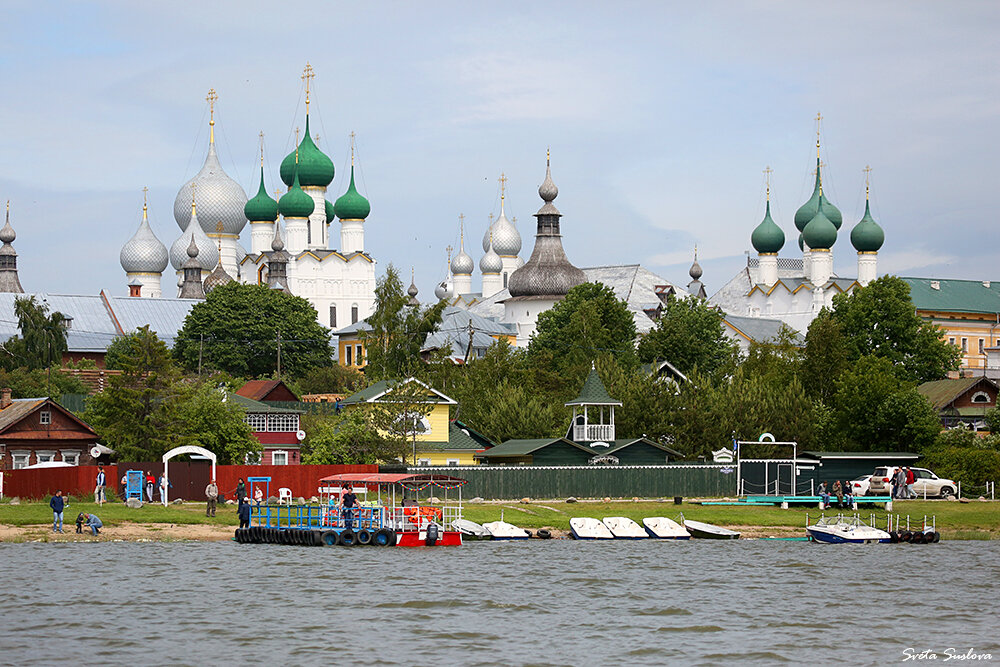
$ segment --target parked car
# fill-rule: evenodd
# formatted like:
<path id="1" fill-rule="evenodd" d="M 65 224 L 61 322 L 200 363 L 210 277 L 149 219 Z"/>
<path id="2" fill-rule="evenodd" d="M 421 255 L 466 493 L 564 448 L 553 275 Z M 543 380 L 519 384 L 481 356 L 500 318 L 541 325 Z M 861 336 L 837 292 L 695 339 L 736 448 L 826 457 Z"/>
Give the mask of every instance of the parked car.
<path id="1" fill-rule="evenodd" d="M 915 478 L 913 488 L 918 497 L 938 497 L 945 498 L 955 495 L 957 487 L 954 481 L 937 477 L 933 472 L 927 469 L 914 467 L 910 469 L 914 472 Z M 899 468 L 895 466 L 885 466 L 876 468 L 870 480 L 868 493 L 872 495 L 890 495 L 892 486 L 890 481 L 897 472 Z"/>
<path id="2" fill-rule="evenodd" d="M 851 492 L 855 497 L 867 495 L 869 491 L 872 475 L 865 475 L 850 481 L 850 486 Z"/>

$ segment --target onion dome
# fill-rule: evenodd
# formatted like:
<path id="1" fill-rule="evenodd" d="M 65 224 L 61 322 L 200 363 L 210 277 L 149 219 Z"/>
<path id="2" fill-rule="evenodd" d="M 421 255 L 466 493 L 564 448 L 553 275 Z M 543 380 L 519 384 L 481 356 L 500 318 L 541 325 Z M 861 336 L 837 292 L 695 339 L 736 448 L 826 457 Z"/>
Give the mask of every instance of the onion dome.
<path id="1" fill-rule="evenodd" d="M 407 293 L 409 297 L 408 304 L 406 305 L 415 306 L 419 306 L 420 303 L 418 299 L 416 298 L 419 291 L 415 283 L 413 275 L 411 269 L 411 283 L 407 290 Z"/>
<path id="2" fill-rule="evenodd" d="M 5 224 L 1 230 L 0 228 L 0 241 L 4 244 L 11 244 L 16 238 L 16 234 L 9 222 L 9 204 L 8 202 L 7 214 Z"/>
<path id="3" fill-rule="evenodd" d="M 335 217 L 335 209 L 333 204 L 328 200 L 324 199 L 324 208 L 325 212 L 326 222 L 328 224 L 332 223 Z"/>
<path id="4" fill-rule="evenodd" d="M 168 256 L 166 247 L 154 234 L 148 222 L 147 207 L 144 203 L 142 220 L 138 229 L 132 237 L 122 248 L 120 252 L 120 262 L 123 269 L 128 273 L 153 273 L 160 274 L 166 269 L 168 262 Z M 8 228 L 0 231 L 0 241 L 3 241 L 3 232 Z"/>
<path id="5" fill-rule="evenodd" d="M 189 298 L 204 299 L 205 295 L 204 288 L 200 277 L 202 267 L 198 259 L 199 249 L 195 239 L 192 237 L 186 251 L 188 258 L 182 266 L 183 272 L 183 280 L 180 291 L 179 298 Z"/>
<path id="6" fill-rule="evenodd" d="M 342 220 L 365 220 L 369 214 L 371 209 L 369 201 L 358 192 L 355 185 L 354 172 L 354 168 L 352 164 L 350 183 L 347 191 L 335 201 L 334 210 L 337 217 Z"/>
<path id="7" fill-rule="evenodd" d="M 851 232 L 850 238 L 852 244 L 858 252 L 876 252 L 880 249 L 884 242 L 884 232 L 871 215 L 869 202 L 866 198 L 866 207 L 864 215 L 860 221 L 855 225 Z"/>
<path id="8" fill-rule="evenodd" d="M 781 249 L 785 241 L 785 237 L 784 233 L 778 225 L 771 219 L 769 202 L 768 200 L 765 215 L 762 221 L 753 231 L 751 237 L 751 243 L 758 253 L 773 254 L 777 254 Z"/>
<path id="9" fill-rule="evenodd" d="M 174 243 L 170 250 L 170 261 L 175 270 L 181 270 L 188 259 L 187 249 L 193 241 L 198 251 L 196 256 L 201 269 L 210 272 L 218 261 L 219 256 L 217 247 L 207 235 L 199 222 L 199 217 L 196 211 L 196 204 L 192 203 L 188 226 L 178 239 Z"/>
<path id="10" fill-rule="evenodd" d="M 332 182 L 335 172 L 334 166 L 330 158 L 323 153 L 315 144 L 310 135 L 309 116 L 307 112 L 304 136 L 297 149 L 292 151 L 281 163 L 279 173 L 283 182 L 290 187 L 293 185 L 296 165 L 296 150 L 298 155 L 298 165 L 299 185 L 304 186 L 316 186 L 325 188 Z"/>
<path id="11" fill-rule="evenodd" d="M 798 238 L 798 246 L 800 251 L 804 252 L 805 250 L 803 236 L 801 232 L 800 231 Z"/>
<path id="12" fill-rule="evenodd" d="M 472 258 L 464 250 L 464 243 L 458 253 L 452 258 L 451 265 L 452 273 L 462 275 L 469 275 L 474 271 L 475 264 Z"/>
<path id="13" fill-rule="evenodd" d="M 495 250 L 494 245 L 491 240 L 485 255 L 481 259 L 479 265 L 480 269 L 483 274 L 499 274 L 503 268 L 503 264 L 502 260 Z"/>
<path id="14" fill-rule="evenodd" d="M 583 271 L 571 264 L 566 256 L 561 240 L 560 227 L 561 214 L 552 203 L 558 194 L 558 189 L 552 180 L 548 158 L 545 178 L 539 189 L 539 194 L 545 203 L 535 215 L 537 221 L 536 240 L 532 255 L 526 263 L 511 274 L 508 281 L 508 289 L 512 297 L 533 296 L 553 296 L 557 297 L 567 294 L 571 288 L 587 281 Z"/>
<path id="15" fill-rule="evenodd" d="M 817 157 L 817 165 L 815 182 L 813 194 L 808 201 L 799 208 L 794 217 L 794 224 L 799 231 L 803 231 L 805 227 L 815 216 L 819 210 L 822 193 L 822 182 L 820 170 L 820 161 Z M 828 200 L 823 198 L 822 210 L 826 218 L 834 224 L 835 229 L 839 230 L 842 224 L 842 213 Z"/>
<path id="16" fill-rule="evenodd" d="M 808 223 L 802 231 L 803 242 L 812 249 L 830 249 L 835 243 L 837 236 L 837 229 L 831 220 L 827 217 L 823 211 L 823 203 L 825 200 L 821 193 L 818 211 L 814 218 Z"/>
<path id="17" fill-rule="evenodd" d="M 245 204 L 244 209 L 245 217 L 249 220 L 255 222 L 274 222 L 278 216 L 278 203 L 272 198 L 267 193 L 264 182 L 264 171 L 262 166 L 259 189 L 257 194 Z"/>
<path id="18" fill-rule="evenodd" d="M 505 215 L 504 206 L 504 198 L 502 194 L 501 199 L 501 211 L 499 216 L 490 226 L 484 235 L 483 242 L 483 250 L 488 252 L 491 235 L 494 251 L 501 256 L 516 257 L 522 249 L 522 239 L 517 229 Z"/>
<path id="19" fill-rule="evenodd" d="M 179 190 L 174 203 L 174 217 L 181 230 L 186 230 L 191 214 L 190 200 L 192 185 L 195 186 L 196 196 L 195 201 L 200 213 L 203 228 L 206 233 L 215 233 L 216 222 L 222 222 L 224 234 L 239 235 L 247 223 L 244 208 L 247 202 L 247 197 L 241 186 L 224 172 L 219 161 L 213 140 L 210 144 L 208 155 L 200 172 Z"/>
<path id="20" fill-rule="evenodd" d="M 692 265 L 689 270 L 689 275 L 693 281 L 698 281 L 703 275 L 703 270 L 697 260 L 697 250 L 696 250 L 694 259 Z"/>
<path id="21" fill-rule="evenodd" d="M 278 203 L 279 211 L 284 218 L 307 218 L 314 212 L 315 206 L 315 201 L 301 189 L 297 171 L 293 178 L 292 184 L 288 192 L 280 198 Z"/>
<path id="22" fill-rule="evenodd" d="M 203 285 L 205 294 L 208 294 L 217 287 L 234 282 L 234 280 L 225 270 L 222 265 L 220 260 L 211 274 L 205 278 Z"/>

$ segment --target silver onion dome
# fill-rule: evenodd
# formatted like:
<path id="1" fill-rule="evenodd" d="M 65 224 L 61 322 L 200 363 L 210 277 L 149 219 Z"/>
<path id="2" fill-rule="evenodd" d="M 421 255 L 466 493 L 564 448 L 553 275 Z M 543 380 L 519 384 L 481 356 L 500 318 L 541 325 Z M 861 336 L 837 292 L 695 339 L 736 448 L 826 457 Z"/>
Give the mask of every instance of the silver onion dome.
<path id="1" fill-rule="evenodd" d="M 210 271 L 214 268 L 219 259 L 219 252 L 217 247 L 208 237 L 199 222 L 199 216 L 194 212 L 191 222 L 196 224 L 189 224 L 186 229 L 170 248 L 170 263 L 177 270 L 181 270 L 188 259 L 187 251 L 193 237 L 194 242 L 198 250 L 197 261 L 203 270 Z"/>
<path id="2" fill-rule="evenodd" d="M 493 247 L 497 254 L 501 256 L 512 257 L 518 256 L 522 247 L 522 239 L 517 229 L 505 215 L 503 198 L 501 204 L 501 211 L 499 216 L 488 229 L 483 243 L 484 251 L 488 250 L 489 238 L 491 234 Z"/>
<path id="3" fill-rule="evenodd" d="M 4 244 L 11 244 L 16 238 L 16 234 L 9 222 L 9 210 L 8 212 L 8 216 L 2 229 L 0 229 L 0 241 Z"/>
<path id="4" fill-rule="evenodd" d="M 247 197 L 241 186 L 227 175 L 221 165 L 213 142 L 200 172 L 186 183 L 177 194 L 174 204 L 174 218 L 181 229 L 186 229 L 191 215 L 191 196 L 192 184 L 195 184 L 195 200 L 203 230 L 208 233 L 215 233 L 217 222 L 222 222 L 223 233 L 239 235 L 247 223 L 243 208 L 247 202 Z"/>
<path id="5" fill-rule="evenodd" d="M 499 274 L 503 268 L 503 263 L 499 255 L 496 251 L 493 244 L 491 242 L 485 254 L 481 259 L 479 265 L 480 269 L 483 274 Z"/>
<path id="6" fill-rule="evenodd" d="M 446 298 L 448 295 L 448 291 L 446 286 L 446 282 L 442 282 L 437 285 L 436 286 L 434 291 L 435 297 L 439 300 Z"/>
<path id="7" fill-rule="evenodd" d="M 160 274 L 166 269 L 168 262 L 168 255 L 166 247 L 154 234 L 149 224 L 146 206 L 144 204 L 142 220 L 139 227 L 133 236 L 122 248 L 120 252 L 120 262 L 123 269 L 128 273 L 153 273 Z"/>
<path id="8" fill-rule="evenodd" d="M 475 264 L 472 258 L 465 252 L 464 247 L 452 258 L 451 265 L 451 269 L 454 274 L 467 275 L 471 275 L 475 267 Z"/>

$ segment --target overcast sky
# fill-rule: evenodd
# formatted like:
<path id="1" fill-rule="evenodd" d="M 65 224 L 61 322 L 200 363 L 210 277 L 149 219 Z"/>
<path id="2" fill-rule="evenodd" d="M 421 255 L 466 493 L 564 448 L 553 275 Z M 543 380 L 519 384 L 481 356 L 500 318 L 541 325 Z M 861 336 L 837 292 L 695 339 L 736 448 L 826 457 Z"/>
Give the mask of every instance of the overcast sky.
<path id="1" fill-rule="evenodd" d="M 337 2 L 3 3 L 0 48 L 0 199 L 10 199 L 22 285 L 30 292 L 128 294 L 118 251 L 140 223 L 143 187 L 149 187 L 152 228 L 168 248 L 180 233 L 171 212 L 179 188 L 201 168 L 208 142 L 208 88 L 218 90 L 216 137 L 223 166 L 247 191 L 256 190 L 259 131 L 265 133 L 266 181 L 273 192 L 281 158 L 291 150 L 304 116 L 303 66 L 313 64 L 313 131 L 338 170 L 327 197 L 333 202 L 347 187 L 350 131 L 357 132 L 360 189 L 372 202 L 365 242 L 381 273 L 390 261 L 407 275 L 413 265 L 423 301 L 445 274 L 445 246 L 459 244 L 458 215 L 466 215 L 466 248 L 478 263 L 488 214 L 499 212 L 499 175 L 509 177 L 507 209 L 524 237 L 523 258 L 530 256 L 546 150 L 550 146 L 566 252 L 576 266 L 638 263 L 682 285 L 696 244 L 710 295 L 744 265 L 751 232 L 764 214 L 764 167 L 772 167 L 772 213 L 788 238 L 782 256 L 799 256 L 792 216 L 812 191 L 817 111 L 821 111 L 825 192 L 845 216 L 834 252 L 837 272 L 854 276 L 856 256 L 847 234 L 864 210 L 864 166 L 871 165 L 873 215 L 887 233 L 878 269 L 903 275 L 999 280 L 996 178 L 1000 107 L 1000 4 L 993 2 L 749 2 L 341 3 Z M 165 294 L 172 294 L 173 276 L 164 279 Z"/>

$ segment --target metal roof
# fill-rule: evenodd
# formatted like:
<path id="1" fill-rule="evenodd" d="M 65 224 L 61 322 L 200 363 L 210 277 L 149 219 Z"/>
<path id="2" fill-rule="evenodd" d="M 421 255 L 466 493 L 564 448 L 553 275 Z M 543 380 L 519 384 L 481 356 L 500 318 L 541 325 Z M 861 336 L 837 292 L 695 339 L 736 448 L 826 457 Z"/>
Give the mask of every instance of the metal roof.
<path id="1" fill-rule="evenodd" d="M 1000 313 L 1000 281 L 983 281 L 903 277 L 901 278 L 910 288 L 910 296 L 916 310 L 969 313 L 992 314 Z"/>
<path id="2" fill-rule="evenodd" d="M 789 327 L 782 320 L 765 318 L 736 316 L 726 314 L 723 320 L 728 326 L 755 342 L 761 343 L 774 342 L 779 336 L 784 326 L 792 333 L 793 342 L 800 347 L 806 343 L 802 334 Z"/>

